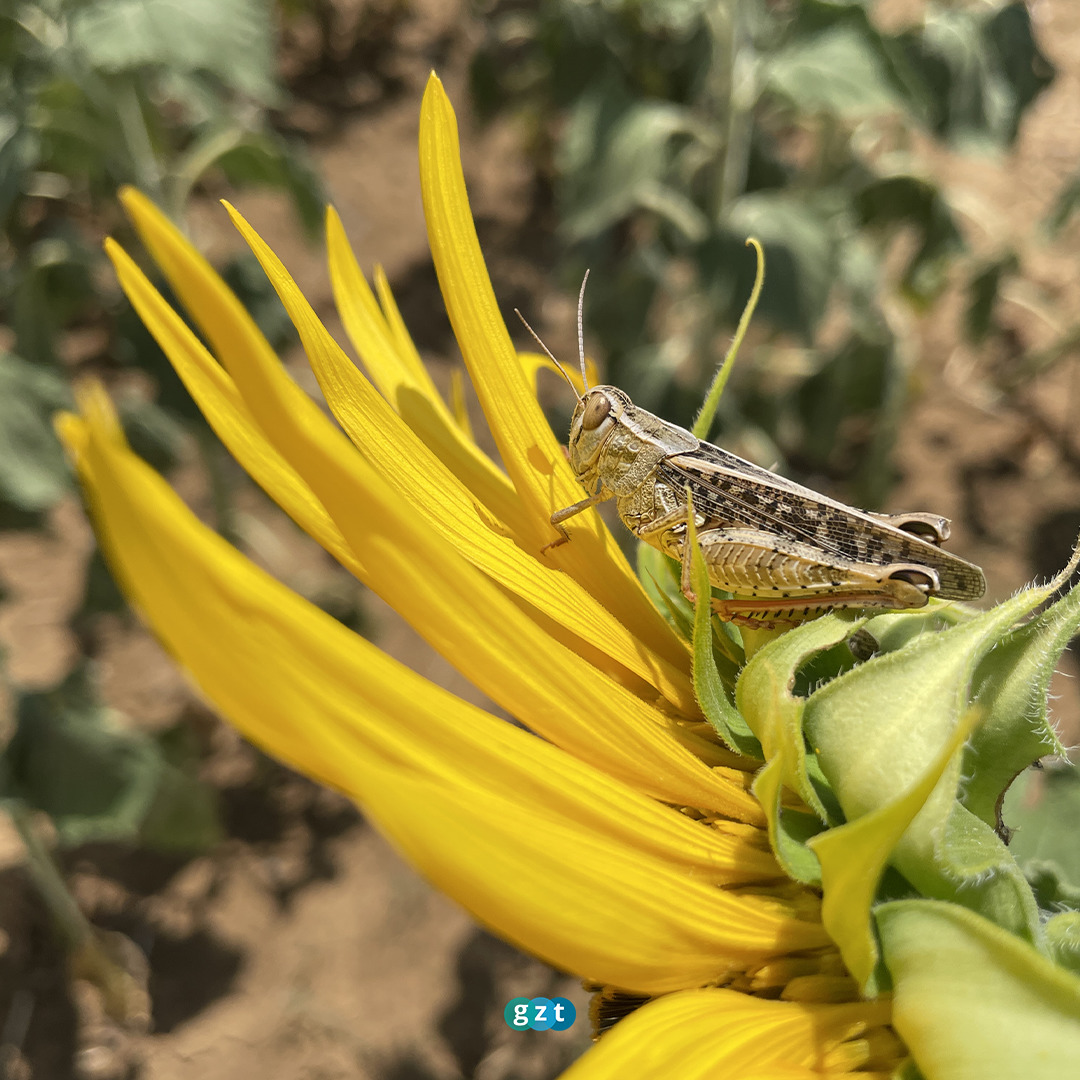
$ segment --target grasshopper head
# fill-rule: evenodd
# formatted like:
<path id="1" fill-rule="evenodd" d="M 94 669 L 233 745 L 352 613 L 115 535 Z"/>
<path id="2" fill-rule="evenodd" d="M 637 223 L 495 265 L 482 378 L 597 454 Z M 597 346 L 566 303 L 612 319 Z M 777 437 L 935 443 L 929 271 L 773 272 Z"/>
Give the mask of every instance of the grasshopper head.
<path id="1" fill-rule="evenodd" d="M 579 401 L 571 421 L 568 446 L 570 464 L 580 480 L 596 476 L 600 455 L 607 439 L 618 426 L 624 410 L 630 401 L 626 394 L 612 386 L 601 385 L 590 389 Z"/>

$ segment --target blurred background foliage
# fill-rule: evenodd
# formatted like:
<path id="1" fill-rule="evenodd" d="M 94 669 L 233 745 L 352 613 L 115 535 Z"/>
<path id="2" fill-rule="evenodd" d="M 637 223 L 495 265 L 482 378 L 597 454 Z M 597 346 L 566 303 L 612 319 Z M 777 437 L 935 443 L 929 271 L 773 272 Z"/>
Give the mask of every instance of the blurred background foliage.
<path id="1" fill-rule="evenodd" d="M 537 5 L 506 1 L 486 8 L 487 37 L 472 67 L 472 84 L 481 116 L 514 112 L 529 130 L 550 188 L 566 252 L 561 275 L 568 290 L 591 267 L 586 319 L 607 360 L 609 381 L 633 389 L 637 403 L 686 424 L 724 351 L 753 281 L 754 259 L 743 243 L 750 233 L 765 243 L 767 269 L 753 363 L 742 363 L 720 409 L 724 438 L 750 448 L 756 458 L 843 480 L 860 505 L 880 506 L 892 482 L 889 455 L 908 395 L 913 354 L 909 315 L 927 311 L 957 271 L 970 275 L 967 333 L 976 341 L 990 333 L 1002 280 L 1016 271 L 1015 255 L 1004 253 L 988 266 L 972 262 L 946 192 L 927 178 L 916 162 L 917 139 L 932 139 L 975 154 L 1011 146 L 1027 108 L 1055 75 L 1036 42 L 1024 3 L 928 3 L 921 19 L 899 32 L 885 33 L 871 19 L 871 4 L 846 0 L 680 0 L 676 2 L 545 0 Z M 1055 225 L 1060 226 L 1080 197 L 1080 186 L 1064 193 Z"/>
<path id="2" fill-rule="evenodd" d="M 752 233 L 765 244 L 768 273 L 750 344 L 721 406 L 723 441 L 756 460 L 839 482 L 861 506 L 880 506 L 893 482 L 889 455 L 913 386 L 914 324 L 958 279 L 966 292 L 964 330 L 972 344 L 1008 333 L 997 318 L 1002 291 L 1022 271 L 1016 251 L 972 254 L 948 195 L 918 164 L 928 143 L 976 155 L 1010 148 L 1027 109 L 1054 78 L 1023 3 L 927 3 L 902 30 L 882 30 L 870 4 L 845 0 L 502 0 L 477 7 L 484 33 L 470 69 L 474 111 L 481 119 L 512 118 L 521 125 L 537 171 L 537 206 L 557 227 L 560 285 L 571 295 L 590 266 L 586 321 L 611 381 L 625 387 L 641 406 L 689 424 L 750 292 L 755 260 L 743 242 Z M 110 233 L 136 253 L 114 196 L 123 183 L 141 187 L 183 228 L 194 198 L 257 186 L 285 193 L 303 230 L 314 238 L 323 221 L 324 186 L 283 116 L 290 98 L 278 75 L 277 35 L 305 17 L 314 29 L 314 61 L 293 77 L 328 112 L 343 109 L 346 83 L 375 96 L 403 91 L 385 54 L 411 7 L 406 0 L 359 0 L 346 20 L 333 0 L 0 0 L 0 530 L 49 530 L 50 512 L 76 489 L 50 424 L 54 411 L 71 405 L 73 381 L 87 372 L 105 378 L 118 401 L 131 442 L 157 469 L 172 466 L 185 439 L 199 447 L 219 531 L 233 537 L 236 475 L 154 343 L 120 294 L 99 244 Z M 58 686 L 12 691 L 13 721 L 0 735 L 0 797 L 26 844 L 31 872 L 74 951 L 94 970 L 116 972 L 111 953 L 65 892 L 50 850 L 103 841 L 176 852 L 205 851 L 223 835 L 213 788 L 198 779 L 201 747 L 189 723 L 151 734 L 103 704 L 94 665 L 93 619 L 126 608 L 101 559 L 94 554 L 71 626 L 83 656 Z M 289 346 L 293 331 L 252 257 L 239 255 L 222 271 L 277 348 Z M 1039 352 L 1018 351 L 990 374 L 1006 389 L 1030 378 L 1080 347 L 1080 320 Z M 1049 237 L 1063 230 L 1080 203 L 1080 171 L 1063 189 L 1043 228 Z M 354 599 L 314 598 L 353 626 L 361 619 Z"/>
<path id="3" fill-rule="evenodd" d="M 131 444 L 159 469 L 171 466 L 184 433 L 196 435 L 218 492 L 219 525 L 228 520 L 227 470 L 196 409 L 157 347 L 121 295 L 100 246 L 104 234 L 129 239 L 115 195 L 120 185 L 136 184 L 184 228 L 191 196 L 199 189 L 269 187 L 285 191 L 303 228 L 313 237 L 321 227 L 325 195 L 302 145 L 281 134 L 274 118 L 287 97 L 278 80 L 274 12 L 259 0 L 7 0 L 0 7 L 0 323 L 6 327 L 0 343 L 0 529 L 48 529 L 48 511 L 76 489 L 51 425 L 53 412 L 72 404 L 72 382 L 88 371 L 105 378 L 117 393 Z M 102 705 L 95 678 L 92 641 L 82 632 L 84 659 L 58 687 L 30 693 L 13 687 L 14 719 L 0 758 L 0 796 L 27 844 L 33 874 L 72 946 L 85 949 L 90 936 L 47 863 L 48 851 L 33 835 L 32 813 L 48 814 L 61 849 L 106 840 L 170 851 L 202 851 L 222 836 L 211 790 L 196 780 L 197 748 L 186 726 L 151 735 Z M 268 283 L 249 256 L 231 260 L 223 272 L 277 346 L 286 345 L 291 332 Z M 80 631 L 96 613 L 124 608 L 103 564 L 95 555 L 73 626 Z"/>

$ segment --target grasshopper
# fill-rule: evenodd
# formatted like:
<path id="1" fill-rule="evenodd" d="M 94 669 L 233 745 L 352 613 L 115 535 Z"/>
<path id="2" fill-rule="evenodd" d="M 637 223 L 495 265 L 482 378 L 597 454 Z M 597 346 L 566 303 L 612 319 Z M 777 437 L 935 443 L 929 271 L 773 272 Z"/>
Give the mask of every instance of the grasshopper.
<path id="1" fill-rule="evenodd" d="M 696 534 L 711 585 L 734 595 L 729 599 L 711 598 L 712 608 L 723 620 L 762 628 L 795 623 L 824 611 L 845 608 L 909 609 L 925 606 L 930 597 L 974 601 L 986 591 L 982 569 L 940 548 L 950 534 L 948 519 L 930 513 L 879 514 L 850 507 L 738 457 L 633 404 L 628 395 L 612 385 L 587 387 L 579 300 L 579 350 L 585 393 L 580 395 L 570 425 L 568 458 L 589 497 L 551 514 L 551 522 L 561 534 L 548 548 L 569 541 L 563 522 L 604 500 L 615 499 L 620 519 L 634 535 L 681 563 L 681 591 L 693 602 L 688 519 L 692 500 Z"/>

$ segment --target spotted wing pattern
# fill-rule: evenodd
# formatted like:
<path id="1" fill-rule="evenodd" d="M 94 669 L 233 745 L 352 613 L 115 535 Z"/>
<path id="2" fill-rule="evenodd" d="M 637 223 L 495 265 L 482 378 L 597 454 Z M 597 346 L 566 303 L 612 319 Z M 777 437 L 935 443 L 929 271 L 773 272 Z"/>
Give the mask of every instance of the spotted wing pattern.
<path id="1" fill-rule="evenodd" d="M 897 563 L 914 563 L 935 569 L 941 585 L 934 595 L 944 599 L 971 600 L 984 595 L 985 581 L 981 569 L 929 542 L 826 497 L 703 441 L 697 452 L 668 456 L 660 465 L 661 476 L 679 488 L 690 484 L 695 510 L 716 526 L 739 526 L 763 530 L 807 543 L 850 560 L 882 567 Z"/>

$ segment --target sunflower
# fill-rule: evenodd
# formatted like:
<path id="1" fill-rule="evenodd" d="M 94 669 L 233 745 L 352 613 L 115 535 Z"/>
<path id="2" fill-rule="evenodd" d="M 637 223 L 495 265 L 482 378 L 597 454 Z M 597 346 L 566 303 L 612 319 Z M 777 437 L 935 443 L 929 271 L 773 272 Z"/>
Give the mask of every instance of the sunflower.
<path id="1" fill-rule="evenodd" d="M 380 272 L 369 287 L 332 209 L 327 218 L 329 265 L 339 312 L 370 382 L 328 333 L 277 258 L 233 208 L 226 207 L 290 314 L 336 424 L 291 380 L 250 317 L 207 263 L 145 197 L 128 189 L 121 199 L 142 241 L 203 336 L 196 336 L 116 243 L 106 244 L 123 289 L 226 447 L 290 516 L 521 725 L 516 727 L 424 680 L 267 575 L 193 516 L 167 484 L 129 449 L 105 391 L 90 383 L 57 426 L 79 473 L 103 551 L 133 604 L 222 715 L 267 752 L 352 798 L 420 872 L 500 936 L 598 987 L 593 1016 L 600 1026 L 640 1003 L 566 1074 L 574 1078 L 888 1076 L 916 1061 L 927 1077 L 1054 1075 L 1050 1072 L 979 1071 L 1001 1015 L 1039 1015 L 1038 1036 L 1018 1036 L 1017 1053 L 1077 1054 L 1078 981 L 1053 956 L 1031 911 L 994 922 L 983 907 L 949 894 L 933 835 L 954 816 L 963 753 L 1024 688 L 1046 691 L 1023 665 L 1038 644 L 1044 659 L 1078 618 L 1068 599 L 1026 624 L 1020 645 L 1014 627 L 1052 593 L 1031 589 L 987 615 L 939 608 L 907 616 L 829 616 L 780 635 L 715 633 L 705 605 L 688 611 L 658 556 L 639 580 L 595 510 L 573 519 L 570 543 L 552 548 L 551 513 L 583 495 L 535 398 L 535 366 L 519 357 L 500 316 L 469 212 L 452 107 L 433 75 L 421 106 L 420 171 L 431 250 L 451 323 L 503 463 L 496 467 L 433 386 Z M 890 750 L 905 716 L 922 709 L 915 754 Z M 845 642 L 861 629 L 879 654 L 860 665 Z M 912 696 L 902 688 L 921 660 L 923 688 Z M 868 722 L 892 739 L 865 749 Z M 996 996 L 979 983 L 996 976 Z"/>

